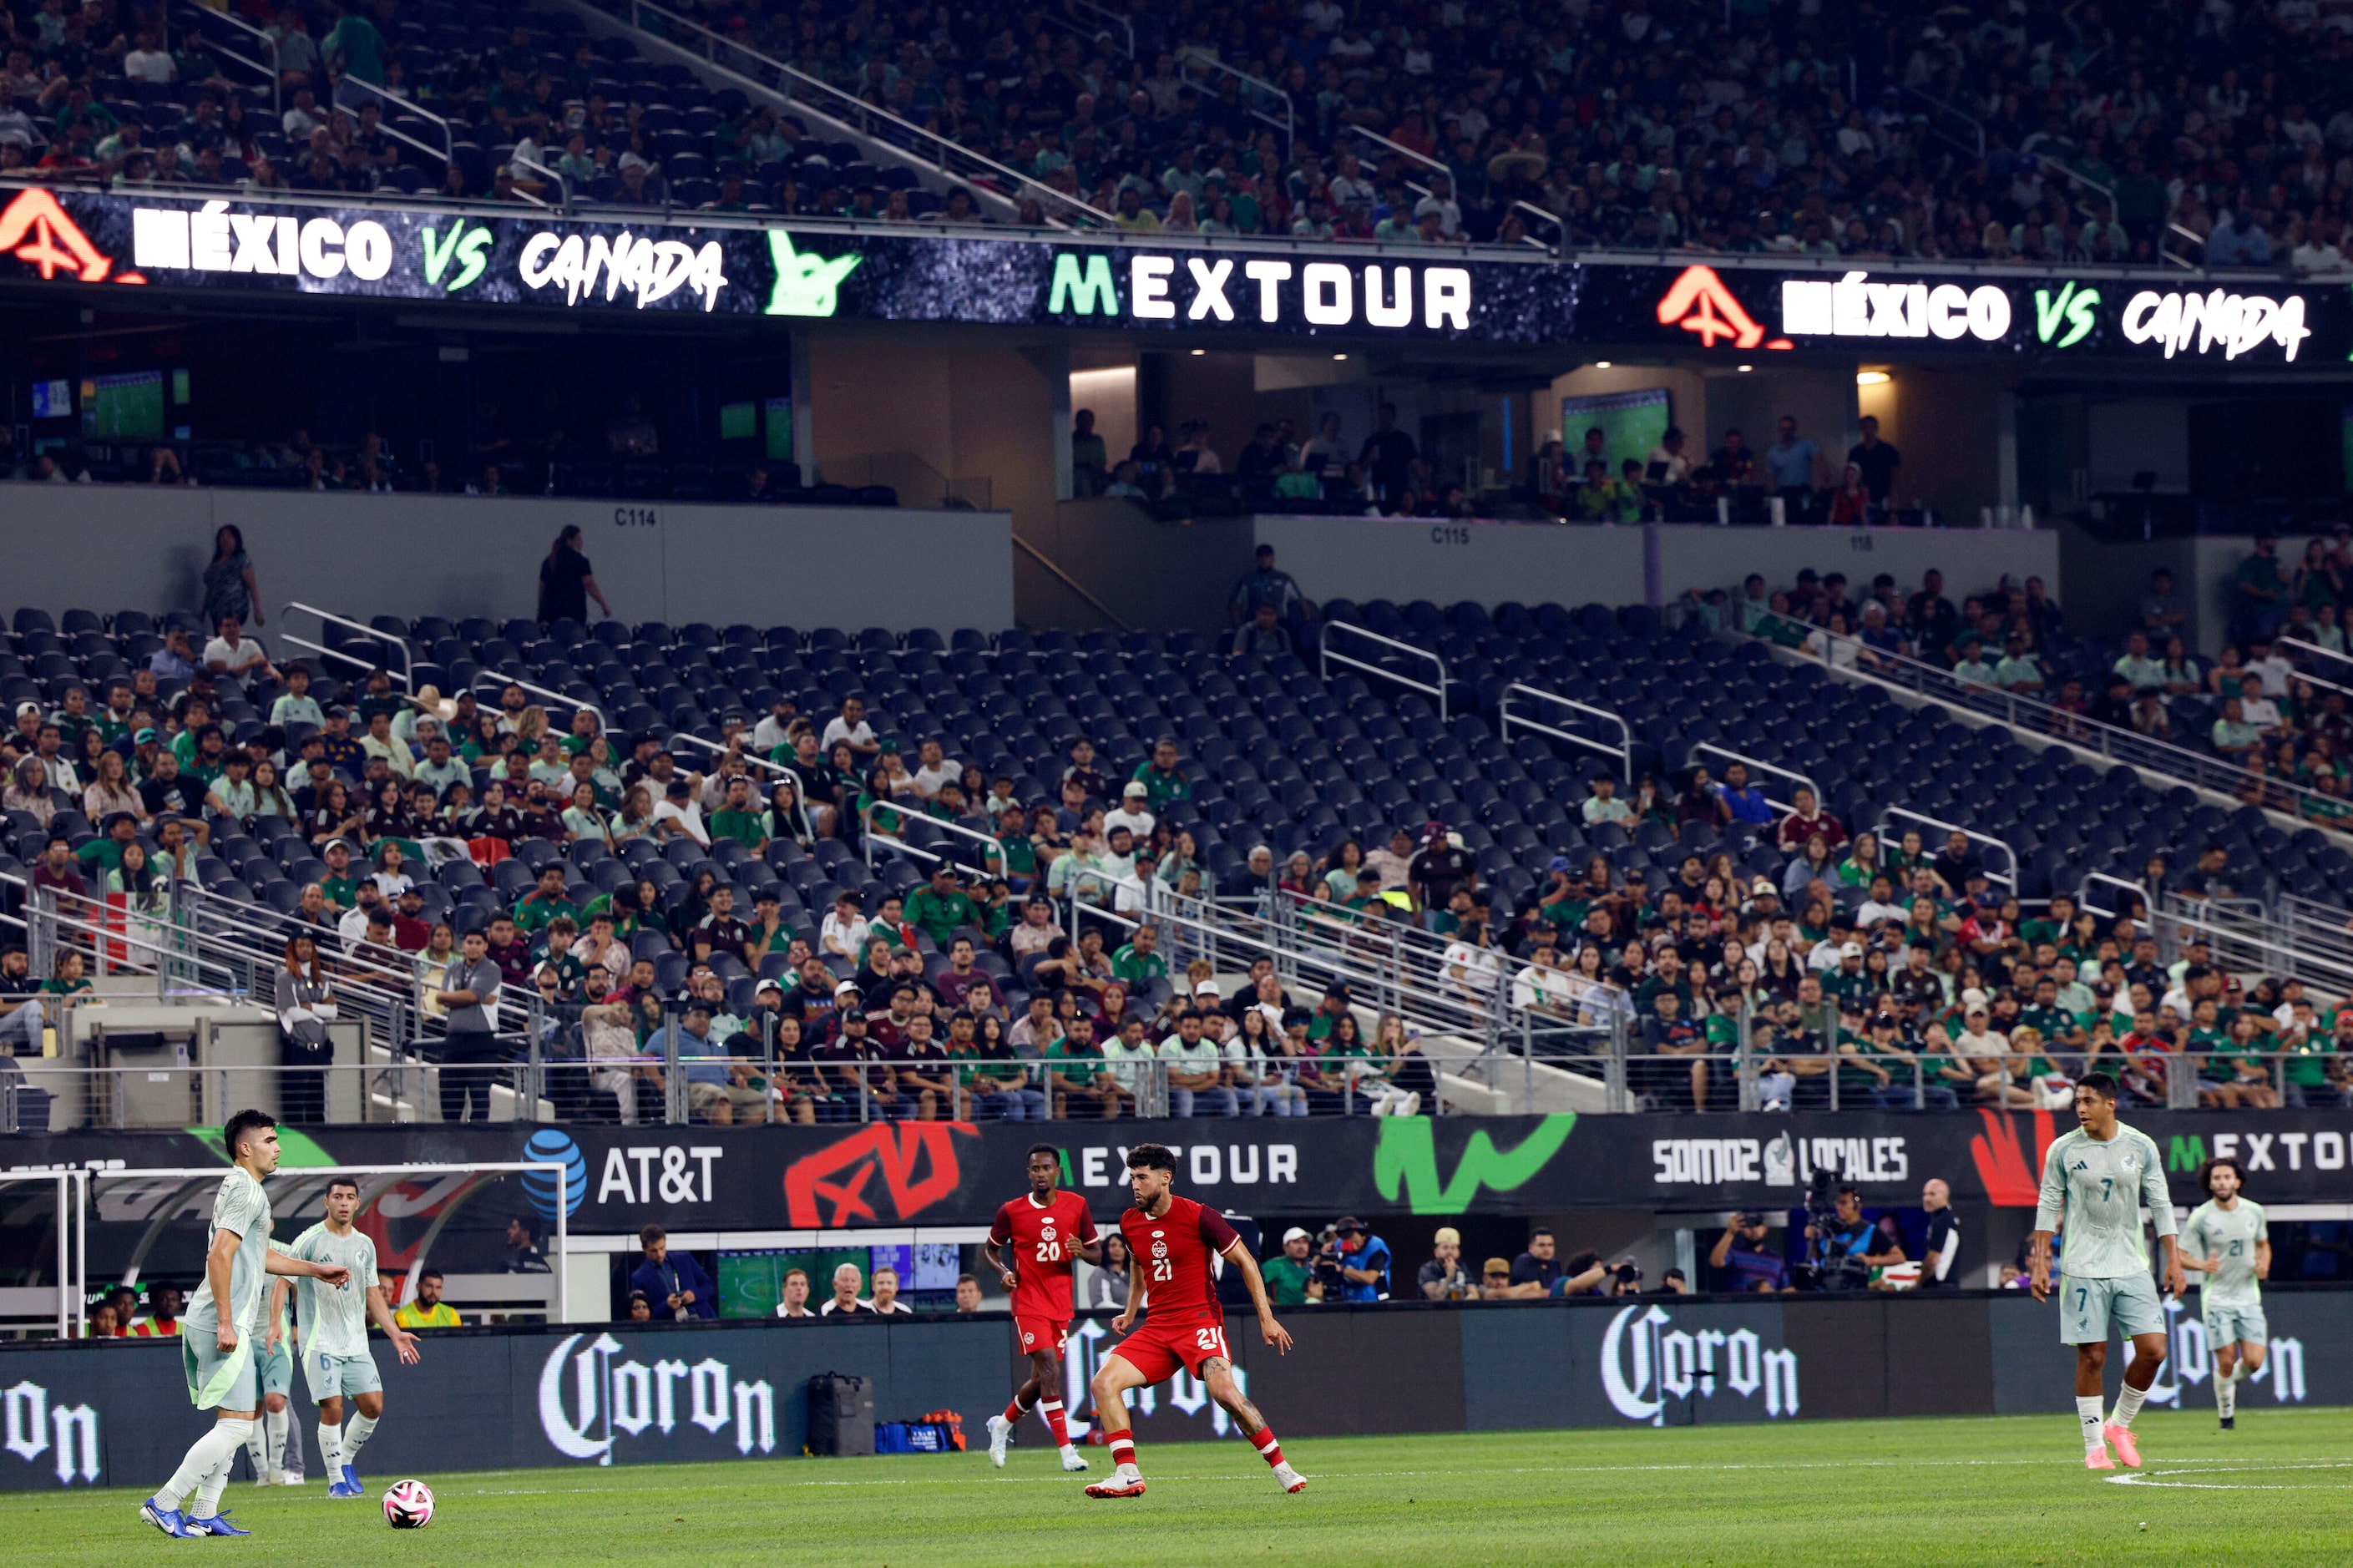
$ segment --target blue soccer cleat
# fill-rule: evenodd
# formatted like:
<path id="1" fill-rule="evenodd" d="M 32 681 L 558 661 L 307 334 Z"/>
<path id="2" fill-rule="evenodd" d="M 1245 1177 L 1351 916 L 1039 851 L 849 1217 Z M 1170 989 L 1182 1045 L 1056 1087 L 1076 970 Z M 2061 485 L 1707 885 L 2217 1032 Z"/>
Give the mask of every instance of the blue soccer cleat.
<path id="1" fill-rule="evenodd" d="M 364 1489 L 353 1465 L 345 1464 L 340 1468 L 343 1484 L 350 1489 L 347 1495 L 354 1497 L 364 1495 Z"/>
<path id="2" fill-rule="evenodd" d="M 356 1482 L 345 1480 L 339 1476 L 328 1483 L 327 1495 L 330 1500 L 355 1499 L 364 1495 Z"/>
<path id="3" fill-rule="evenodd" d="M 155 1498 L 152 1496 L 142 1503 L 140 1510 L 141 1518 L 168 1536 L 179 1538 L 187 1538 L 201 1532 L 190 1529 L 187 1521 L 180 1510 L 163 1508 Z"/>
<path id="4" fill-rule="evenodd" d="M 246 1537 L 252 1534 L 250 1531 L 237 1527 L 229 1522 L 229 1517 L 226 1512 L 204 1519 L 193 1519 L 188 1521 L 187 1534 L 231 1537 Z"/>

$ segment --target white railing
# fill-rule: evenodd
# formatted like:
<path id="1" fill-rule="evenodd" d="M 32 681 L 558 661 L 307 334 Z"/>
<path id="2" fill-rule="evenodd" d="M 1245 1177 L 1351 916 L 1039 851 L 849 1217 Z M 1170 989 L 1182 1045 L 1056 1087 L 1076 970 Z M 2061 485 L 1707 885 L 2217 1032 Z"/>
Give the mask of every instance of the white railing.
<path id="1" fill-rule="evenodd" d="M 572 208 L 572 194 L 569 182 L 563 174 L 533 160 L 515 156 L 511 159 L 509 167 L 520 169 L 552 182 L 556 191 L 555 210 L 568 215 Z M 515 193 L 533 205 L 546 207 L 551 205 L 542 198 L 522 190 L 518 184 Z"/>
<path id="2" fill-rule="evenodd" d="M 385 645 L 399 657 L 396 669 L 389 659 L 381 664 L 410 694 L 415 691 L 412 652 L 404 639 L 351 619 L 300 602 L 290 602 L 281 607 L 281 621 L 298 612 L 315 617 L 320 624 L 319 635 L 323 638 L 327 626 L 336 626 Z M 372 671 L 376 668 L 353 654 L 295 636 L 290 629 L 280 629 L 280 641 L 288 646 L 300 648 L 322 658 Z"/>
<path id="3" fill-rule="evenodd" d="M 986 872 L 992 865 L 1001 869 L 1004 864 L 1004 847 L 995 837 L 955 822 L 930 816 L 918 805 L 901 804 L 893 801 L 871 801 L 860 812 L 866 862 L 871 867 L 876 863 L 876 849 L 881 848 L 935 864 L 953 861 L 954 857 L 910 842 L 901 834 L 889 833 L 876 827 L 874 819 L 878 812 L 892 812 L 908 823 L 919 822 L 948 837 L 984 846 L 977 867 Z"/>
<path id="4" fill-rule="evenodd" d="M 1209 47 L 1184 46 L 1176 52 L 1180 75 L 1200 67 L 1214 75 L 1222 75 L 1237 80 L 1250 115 L 1282 131 L 1286 158 L 1296 141 L 1296 111 L 1291 94 L 1276 85 L 1225 63 Z M 1261 101 L 1273 100 L 1281 104 L 1280 117 L 1249 101 L 1253 96 Z"/>
<path id="5" fill-rule="evenodd" d="M 1449 719 L 1448 692 L 1450 679 L 1443 658 L 1433 652 L 1347 622 L 1332 621 L 1325 623 L 1319 643 L 1320 677 L 1328 684 L 1334 663 L 1344 665 L 1432 697 L 1436 700 L 1441 723 Z M 1435 671 L 1435 684 L 1426 683 L 1400 674 L 1377 662 L 1334 651 L 1335 634 L 1345 633 L 1429 664 Z"/>
<path id="6" fill-rule="evenodd" d="M 218 10 L 197 0 L 177 0 L 184 9 L 205 20 L 225 24 L 252 41 L 248 47 L 259 49 L 267 59 L 256 59 L 217 43 L 213 46 L 225 57 L 266 77 L 270 90 L 273 120 L 282 112 L 280 54 L 277 40 L 262 28 L 224 8 Z M 201 28 L 190 28 L 200 36 Z"/>
<path id="7" fill-rule="evenodd" d="M 1810 775 L 1788 768 L 1763 762 L 1712 742 L 1703 742 L 1693 748 L 1694 755 L 1704 752 L 1744 766 L 1750 775 L 1750 784 L 1763 794 L 1768 805 L 1785 816 L 1795 813 L 1794 798 L 1786 802 L 1776 798 L 1764 789 L 1765 779 L 1758 775 L 1768 775 L 1811 790 L 1819 806 L 1823 800 L 1823 792 Z"/>
<path id="8" fill-rule="evenodd" d="M 578 6 L 623 20 L 629 27 L 705 60 L 712 68 L 748 86 L 786 100 L 797 100 L 851 129 L 909 154 L 923 158 L 949 178 L 1002 183 L 997 194 L 1010 200 L 1018 194 L 1036 196 L 1053 224 L 1057 213 L 1085 226 L 1116 226 L 1114 216 L 865 100 L 821 79 L 712 30 L 651 0 L 575 0 Z"/>
<path id="9" fill-rule="evenodd" d="M 1373 143 L 1430 172 L 1446 174 L 1452 184 L 1453 173 L 1444 163 L 1405 146 L 1362 125 L 1349 125 L 1346 132 Z M 1507 210 L 1524 215 L 1535 224 L 1553 228 L 1561 245 L 1566 245 L 1566 228 L 1558 215 L 1524 199 L 1514 199 Z M 1523 244 L 1548 251 L 1556 248 L 1532 232 L 1523 237 Z M 1407 180 L 1408 188 L 1419 195 L 1430 195 L 1430 186 Z M 1462 195 L 1458 188 L 1452 197 L 1459 205 Z"/>
<path id="10" fill-rule="evenodd" d="M 1635 783 L 1630 728 L 1622 717 L 1609 710 L 1576 700 L 1539 688 L 1515 682 L 1506 687 L 1499 703 L 1499 728 L 1502 740 L 1508 745 L 1515 726 L 1525 731 L 1535 733 L 1619 759 L 1623 783 L 1630 787 Z M 1614 745 L 1513 712 L 1512 704 L 1515 697 L 1523 700 L 1550 703 L 1615 726 L 1620 738 Z"/>
<path id="11" fill-rule="evenodd" d="M 2252 782 L 2260 782 L 2266 801 L 2282 803 L 2271 807 L 2306 826 L 2344 832 L 2332 818 L 2313 814 L 2313 803 L 2325 802 L 2324 811 L 2342 805 L 2267 772 L 2257 780 L 2241 763 L 2062 709 L 2045 700 L 1961 679 L 1947 669 L 1913 658 L 1874 648 L 1858 639 L 1808 626 L 1809 638 L 1820 637 L 1831 657 L 1818 659 L 1833 676 L 1867 680 L 1958 706 L 2116 763 L 2162 775 L 2168 780 L 2241 800 Z M 1737 634 L 1808 659 L 1818 656 L 1747 630 Z"/>
<path id="12" fill-rule="evenodd" d="M 456 138 L 451 121 L 408 99 L 398 97 L 375 85 L 347 74 L 337 80 L 334 90 L 335 107 L 351 110 L 355 119 L 358 106 L 344 100 L 347 89 L 376 102 L 384 112 L 378 126 L 387 135 L 440 161 L 445 167 L 453 161 Z M 439 127 L 443 144 L 438 149 L 404 131 L 389 117 L 396 110 Z"/>
<path id="13" fill-rule="evenodd" d="M 683 743 L 722 758 L 728 754 L 728 747 L 694 734 L 681 731 L 673 731 L 664 744 Z M 793 776 L 791 770 L 749 750 L 734 753 L 750 767 L 760 769 L 777 778 Z"/>
<path id="14" fill-rule="evenodd" d="M 1949 834 L 1958 833 L 1972 844 L 2000 852 L 2008 868 L 2005 872 L 1988 871 L 1989 879 L 2001 882 L 2014 897 L 2020 889 L 2018 856 L 2013 847 L 2001 838 L 1970 829 L 1902 806 L 1884 807 L 1873 830 L 1883 850 L 1901 844 L 1902 829 L 1890 833 L 1890 821 L 1904 822 Z"/>
<path id="15" fill-rule="evenodd" d="M 585 710 L 596 715 L 600 732 L 609 738 L 612 732 L 612 725 L 604 709 L 595 700 L 562 693 L 519 677 L 485 669 L 476 676 L 471 689 L 478 694 L 487 689 L 494 690 L 511 685 L 550 704 L 559 705 L 574 712 Z"/>
<path id="16" fill-rule="evenodd" d="M 55 1257 L 56 1327 L 58 1339 L 81 1338 L 87 1334 L 88 1290 L 87 1213 L 90 1170 L 58 1168 L 50 1170 L 0 1171 L 0 1185 L 41 1183 L 54 1184 L 57 1189 L 57 1229 Z M 69 1205 L 73 1219 L 69 1226 L 67 1218 Z"/>

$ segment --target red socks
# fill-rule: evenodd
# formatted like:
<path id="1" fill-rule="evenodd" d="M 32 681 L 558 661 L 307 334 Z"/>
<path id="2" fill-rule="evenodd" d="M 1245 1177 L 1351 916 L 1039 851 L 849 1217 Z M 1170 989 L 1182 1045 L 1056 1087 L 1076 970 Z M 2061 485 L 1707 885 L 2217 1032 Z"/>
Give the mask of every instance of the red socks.
<path id="1" fill-rule="evenodd" d="M 1070 1445 L 1063 1405 L 1059 1400 L 1040 1401 L 1038 1409 L 1058 1449 Z"/>
<path id="2" fill-rule="evenodd" d="M 1279 1442 L 1270 1427 L 1263 1427 L 1257 1433 L 1250 1436 L 1250 1440 L 1271 1468 L 1279 1466 L 1283 1462 Z"/>
<path id="3" fill-rule="evenodd" d="M 1018 1425 L 1023 1415 L 1027 1414 L 1027 1409 L 1017 1395 L 1008 1405 L 1003 1412 L 1003 1418 L 1009 1424 Z"/>
<path id="4" fill-rule="evenodd" d="M 1124 1428 L 1113 1431 L 1107 1431 L 1105 1435 L 1106 1445 L 1114 1466 L 1134 1466 L 1135 1462 L 1135 1449 L 1132 1436 L 1132 1429 Z"/>

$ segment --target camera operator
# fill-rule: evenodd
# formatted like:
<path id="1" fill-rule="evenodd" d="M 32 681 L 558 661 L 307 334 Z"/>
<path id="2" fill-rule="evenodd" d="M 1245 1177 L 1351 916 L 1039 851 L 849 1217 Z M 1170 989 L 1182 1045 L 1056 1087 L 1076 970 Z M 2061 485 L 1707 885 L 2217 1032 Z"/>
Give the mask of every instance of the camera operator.
<path id="1" fill-rule="evenodd" d="M 1422 1299 L 1435 1300 L 1477 1300 L 1480 1294 L 1477 1284 L 1462 1265 L 1460 1232 L 1453 1226 L 1441 1226 L 1434 1233 L 1432 1258 L 1419 1268 L 1417 1281 Z"/>
<path id="2" fill-rule="evenodd" d="M 1858 1193 L 1852 1185 L 1838 1185 L 1829 1213 L 1824 1214 L 1810 1200 L 1810 1221 L 1805 1233 L 1812 1253 L 1816 1288 L 1824 1290 L 1863 1289 L 1869 1283 L 1869 1269 L 1885 1259 L 1873 1260 L 1869 1249 L 1877 1234 L 1873 1226 L 1862 1217 Z"/>
<path id="3" fill-rule="evenodd" d="M 1316 1274 L 1325 1281 L 1325 1298 L 1355 1302 L 1378 1301 L 1388 1298 L 1391 1254 L 1386 1243 L 1371 1234 L 1361 1219 L 1345 1215 L 1334 1224 L 1315 1258 Z"/>
<path id="4" fill-rule="evenodd" d="M 1569 1257 L 1560 1268 L 1549 1294 L 1561 1297 L 1619 1295 L 1617 1268 L 1632 1267 L 1630 1259 L 1616 1265 L 1605 1265 L 1599 1251 L 1588 1248 Z M 1514 1274 L 1514 1283 L 1504 1291 L 1488 1290 L 1490 1300 L 1501 1295 L 1517 1299 L 1527 1297 L 1543 1287 L 1517 1282 L 1519 1270 L 1515 1265 Z M 1541 1233 L 1549 1243 L 1549 1232 Z M 1531 1256 L 1523 1253 L 1522 1262 Z"/>
<path id="5" fill-rule="evenodd" d="M 1767 1247 L 1768 1228 L 1763 1215 L 1750 1212 L 1735 1215 L 1708 1257 L 1709 1267 L 1718 1272 L 1717 1288 L 1745 1293 L 1778 1293 L 1794 1289 L 1786 1258 L 1779 1250 Z"/>
<path id="6" fill-rule="evenodd" d="M 1610 1267 L 1607 1271 L 1609 1283 L 1606 1294 L 1614 1297 L 1629 1297 L 1641 1294 L 1641 1270 L 1629 1259 Z"/>
<path id="7" fill-rule="evenodd" d="M 1951 1206 L 1949 1186 L 1943 1179 L 1930 1178 L 1924 1185 L 1921 1204 L 1928 1218 L 1918 1286 L 1921 1289 L 1952 1286 L 1960 1242 L 1959 1222 Z"/>
<path id="8" fill-rule="evenodd" d="M 1687 1278 L 1680 1268 L 1671 1268 L 1663 1274 L 1656 1294 L 1685 1295 L 1691 1293 Z"/>

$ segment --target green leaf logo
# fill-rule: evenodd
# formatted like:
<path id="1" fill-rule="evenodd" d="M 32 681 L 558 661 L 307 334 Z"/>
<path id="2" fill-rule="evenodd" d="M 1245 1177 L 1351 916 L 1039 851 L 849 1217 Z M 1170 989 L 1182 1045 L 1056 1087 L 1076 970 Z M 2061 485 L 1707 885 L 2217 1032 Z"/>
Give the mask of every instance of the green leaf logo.
<path id="1" fill-rule="evenodd" d="M 1432 1120 L 1420 1117 L 1384 1118 L 1375 1156 L 1374 1181 L 1384 1201 L 1395 1202 L 1401 1184 L 1414 1215 L 1459 1215 L 1466 1212 L 1483 1187 L 1501 1193 L 1514 1191 L 1537 1174 L 1567 1142 L 1577 1118 L 1572 1112 L 1547 1115 L 1528 1136 L 1508 1154 L 1498 1151 L 1486 1130 L 1476 1131 L 1467 1142 L 1452 1178 L 1441 1185 L 1438 1172 Z"/>
<path id="2" fill-rule="evenodd" d="M 785 230 L 770 230 L 767 236 L 776 274 L 775 285 L 765 314 L 823 318 L 833 316 L 838 307 L 838 288 L 864 258 L 857 254 L 830 258 L 797 251 Z"/>

